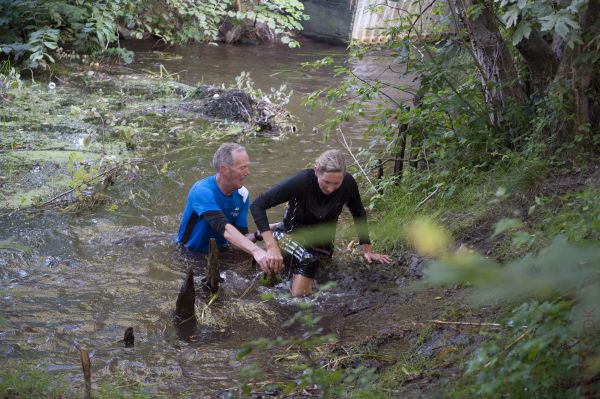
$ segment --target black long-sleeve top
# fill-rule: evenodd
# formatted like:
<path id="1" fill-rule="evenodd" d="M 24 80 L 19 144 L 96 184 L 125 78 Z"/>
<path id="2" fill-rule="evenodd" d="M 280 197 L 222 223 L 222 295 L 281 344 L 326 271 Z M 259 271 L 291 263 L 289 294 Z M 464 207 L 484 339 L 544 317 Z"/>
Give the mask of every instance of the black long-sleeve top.
<path id="1" fill-rule="evenodd" d="M 288 208 L 282 220 L 287 231 L 309 226 L 323 225 L 328 230 L 317 240 L 323 244 L 331 245 L 335 237 L 335 227 L 344 205 L 347 205 L 353 217 L 359 238 L 361 244 L 370 244 L 369 235 L 366 219 L 366 213 L 360 195 L 356 181 L 349 173 L 345 175 L 341 186 L 331 194 L 327 195 L 319 188 L 317 177 L 313 169 L 305 169 L 283 180 L 258 196 L 249 208 L 260 233 L 269 230 L 269 223 L 266 210 L 288 201 Z"/>

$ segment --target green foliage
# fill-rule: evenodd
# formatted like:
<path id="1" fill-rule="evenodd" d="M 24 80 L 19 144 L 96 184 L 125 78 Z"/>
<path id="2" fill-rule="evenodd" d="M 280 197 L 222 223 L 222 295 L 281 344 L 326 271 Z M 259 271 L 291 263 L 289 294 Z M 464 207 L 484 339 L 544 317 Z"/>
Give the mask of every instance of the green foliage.
<path id="1" fill-rule="evenodd" d="M 466 365 L 466 376 L 474 382 L 463 390 L 455 393 L 456 397 L 474 396 L 485 398 L 495 398 L 500 396 L 519 397 L 542 397 L 546 398 L 575 397 L 581 394 L 574 389 L 572 382 L 580 380 L 583 363 L 577 345 L 580 336 L 576 328 L 576 322 L 570 318 L 572 303 L 568 301 L 542 302 L 532 301 L 523 304 L 515 308 L 506 322 L 509 326 L 507 330 L 497 334 L 492 334 L 489 340 L 475 351 L 472 358 Z"/>
<path id="2" fill-rule="evenodd" d="M 600 316 L 597 306 L 600 301 L 600 249 L 599 245 L 575 246 L 562 237 L 557 237 L 551 244 L 536 255 L 530 255 L 499 267 L 493 262 L 471 252 L 461 251 L 444 257 L 428 266 L 425 272 L 427 280 L 432 284 L 470 283 L 476 288 L 473 298 L 477 301 L 512 304 L 524 301 L 522 305 L 516 306 L 505 323 L 509 330 L 493 336 L 488 342 L 476 349 L 466 369 L 469 380 L 457 396 L 497 397 L 501 396 L 522 397 L 564 397 L 573 388 L 570 382 L 581 378 L 583 374 L 593 376 L 600 372 L 599 354 L 589 350 L 588 359 L 581 359 L 582 338 L 586 328 L 584 316 L 596 321 Z M 495 228 L 499 232 L 521 226 L 516 221 L 503 219 Z M 600 340 L 594 335 L 593 341 L 585 344 L 597 348 Z"/>
<path id="3" fill-rule="evenodd" d="M 193 2 L 185 0 L 154 0 L 152 10 L 147 9 L 146 1 L 138 0 L 130 0 L 130 6 L 125 16 L 127 27 L 131 29 L 134 37 L 141 38 L 146 31 L 162 39 L 167 43 L 183 43 L 191 41 L 200 42 L 214 42 L 219 40 L 223 33 L 222 29 L 228 26 L 232 27 L 239 26 L 251 33 L 256 34 L 257 24 L 265 24 L 268 28 L 273 39 L 280 36 L 282 42 L 292 47 L 297 47 L 299 43 L 291 38 L 292 31 L 301 29 L 300 20 L 308 18 L 303 12 L 303 4 L 296 0 L 276 0 L 262 1 L 257 3 L 252 1 L 240 1 L 241 10 L 235 10 L 235 1 L 229 0 L 224 1 L 210 0 L 199 2 Z"/>
<path id="4" fill-rule="evenodd" d="M 293 94 L 293 90 L 288 90 L 287 85 L 283 84 L 278 88 L 271 88 L 270 93 L 265 93 L 260 89 L 255 86 L 254 82 L 250 76 L 250 73 L 246 71 L 242 71 L 239 76 L 235 77 L 235 87 L 248 93 L 260 101 L 266 101 L 283 106 L 289 103 L 290 99 Z"/>
<path id="5" fill-rule="evenodd" d="M 600 200 L 600 193 L 598 189 L 588 188 L 582 191 L 569 192 L 556 199 L 544 197 L 537 197 L 535 202 L 529 209 L 529 214 L 540 221 L 538 228 L 548 236 L 552 236 L 560 234 L 564 235 L 570 240 L 574 242 L 588 241 L 595 242 L 600 242 Z M 558 200 L 558 211 L 553 207 L 544 207 L 547 203 L 552 204 Z"/>
<path id="6" fill-rule="evenodd" d="M 117 39 L 116 20 L 119 16 L 123 1 L 100 1 L 66 0 L 32 1 L 1 0 L 0 7 L 3 16 L 0 26 L 0 47 L 15 60 L 23 59 L 26 66 L 31 68 L 44 67 L 55 61 L 52 54 L 60 48 L 80 52 L 88 52 L 106 47 Z"/>
<path id="7" fill-rule="evenodd" d="M 45 68 L 55 61 L 55 53 L 65 51 L 87 54 L 94 54 L 95 58 L 106 56 L 117 56 L 127 63 L 131 61 L 131 53 L 121 49 L 109 49 L 110 44 L 118 43 L 118 24 L 125 26 L 135 38 L 143 38 L 145 33 L 149 33 L 169 43 L 176 43 L 217 41 L 221 36 L 220 28 L 225 25 L 239 23 L 255 29 L 258 23 L 265 24 L 273 39 L 280 36 L 282 42 L 296 48 L 299 44 L 291 38 L 292 32 L 301 29 L 300 20 L 308 18 L 303 12 L 303 6 L 298 0 L 271 0 L 258 3 L 251 1 L 241 1 L 244 11 L 233 11 L 234 2 L 230 0 L 225 1 L 209 0 L 200 2 L 184 0 L 153 0 L 150 8 L 147 1 L 139 0 L 94 1 L 88 0 L 52 0 L 42 1 L 0 0 L 0 49 L 15 61 L 20 61 L 30 68 Z"/>
<path id="8" fill-rule="evenodd" d="M 7 61 L 3 61 L 0 67 L 0 100 L 4 100 L 9 96 L 9 92 L 16 89 L 20 88 L 22 83 L 20 79 L 20 75 L 19 70 L 12 66 L 11 65 L 10 61 L 6 60 Z"/>
<path id="9" fill-rule="evenodd" d="M 500 14 L 504 25 L 512 31 L 512 42 L 514 46 L 530 36 L 532 29 L 538 29 L 544 33 L 556 33 L 572 48 L 581 41 L 580 35 L 581 28 L 578 22 L 579 18 L 578 14 L 586 5 L 588 1 L 582 0 L 575 0 L 563 2 L 550 2 L 542 0 L 527 1 L 521 0 L 503 0 L 499 2 L 500 4 Z"/>
<path id="10" fill-rule="evenodd" d="M 584 163 L 600 140 L 588 123 L 576 132 L 565 132 L 566 127 L 576 123 L 575 94 L 571 80 L 550 76 L 543 92 L 520 90 L 529 83 L 529 66 L 511 45 L 507 45 L 513 69 L 518 71 L 517 81 L 497 81 L 483 73 L 486 67 L 474 52 L 473 47 L 477 42 L 462 25 L 454 30 L 453 14 L 441 5 L 432 11 L 440 23 L 427 28 L 427 40 L 420 28 L 424 14 L 408 11 L 389 21 L 388 42 L 381 46 L 391 56 L 390 69 L 398 74 L 394 80 L 359 76 L 353 65 L 370 56 L 368 46 L 358 43 L 351 43 L 350 54 L 355 60 L 347 64 L 334 66 L 335 84 L 309 94 L 304 101 L 308 106 L 329 105 L 336 116 L 323 125 L 326 139 L 343 124 L 362 116 L 370 121 L 364 132 L 370 139 L 365 148 L 353 149 L 365 171 L 377 170 L 381 161 L 384 175 L 394 173 L 390 162 L 403 155 L 405 160 L 402 175 L 393 175 L 378 182 L 378 193 L 372 192 L 376 201 L 381 202 L 392 185 L 414 181 L 406 176 L 414 171 L 427 174 L 428 183 L 424 190 L 430 194 L 444 180 L 443 195 L 452 196 L 456 187 L 479 172 L 514 162 L 515 150 L 523 154 L 523 173 L 509 188 L 518 191 L 527 186 L 530 195 L 537 194 L 536 189 L 546 179 L 548 170 L 554 166 L 571 166 L 573 159 L 565 155 L 564 150 Z M 507 29 L 516 43 L 528 36 L 533 29 L 542 33 L 555 33 L 558 41 L 563 40 L 570 46 L 587 41 L 591 53 L 573 60 L 565 56 L 562 64 L 597 66 L 599 56 L 588 36 L 583 35 L 576 23 L 589 1 L 579 0 L 563 3 L 549 3 L 541 0 L 528 2 L 505 0 L 497 3 L 477 2 L 466 11 L 466 15 L 475 20 L 485 13 L 490 13 L 492 27 L 497 28 L 501 46 Z M 490 92 L 505 92 L 500 110 L 489 97 Z M 329 67 L 333 62 L 329 57 L 303 67 L 308 68 Z M 508 89 L 525 93 L 525 98 L 508 94 Z M 496 122 L 490 115 L 501 114 L 501 123 Z M 425 8 L 430 2 L 417 2 Z M 424 185 L 425 179 L 418 179 Z"/>

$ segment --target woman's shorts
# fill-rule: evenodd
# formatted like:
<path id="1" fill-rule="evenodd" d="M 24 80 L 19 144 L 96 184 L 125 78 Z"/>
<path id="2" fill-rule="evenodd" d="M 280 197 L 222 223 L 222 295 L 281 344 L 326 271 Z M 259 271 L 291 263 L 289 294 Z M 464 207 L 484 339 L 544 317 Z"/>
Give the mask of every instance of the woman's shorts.
<path id="1" fill-rule="evenodd" d="M 290 268 L 293 274 L 299 274 L 308 278 L 314 279 L 319 266 L 327 259 L 331 258 L 331 252 L 318 248 L 306 248 L 296 241 L 284 230 L 277 228 L 273 231 L 273 236 L 277 241 L 283 256 L 285 265 Z"/>

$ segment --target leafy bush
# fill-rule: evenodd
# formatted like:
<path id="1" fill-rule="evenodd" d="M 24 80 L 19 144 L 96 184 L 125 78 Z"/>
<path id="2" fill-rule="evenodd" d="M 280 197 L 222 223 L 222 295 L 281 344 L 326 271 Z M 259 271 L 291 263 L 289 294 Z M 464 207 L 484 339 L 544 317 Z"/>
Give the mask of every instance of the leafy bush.
<path id="1" fill-rule="evenodd" d="M 85 54 L 107 50 L 111 44 L 118 43 L 118 24 L 128 28 L 136 38 L 142 38 L 147 31 L 168 43 L 202 42 L 218 40 L 222 34 L 219 29 L 234 20 L 254 28 L 263 23 L 273 39 L 281 37 L 281 41 L 293 47 L 298 43 L 291 38 L 291 31 L 301 29 L 299 21 L 308 18 L 303 12 L 303 4 L 295 0 L 269 0 L 256 4 L 251 1 L 239 2 L 244 10 L 235 10 L 235 2 L 211 0 L 199 2 L 186 0 L 155 0 L 150 3 L 142 0 L 103 0 L 99 1 L 83 0 L 52 0 L 42 1 L 0 0 L 0 49 L 15 61 L 23 61 L 26 66 L 32 68 L 44 68 L 55 61 L 53 54 L 60 49 Z M 116 50 L 115 55 L 123 56 L 125 60 L 131 56 Z"/>
<path id="2" fill-rule="evenodd" d="M 467 388 L 456 393 L 457 397 L 473 396 L 485 398 L 495 398 L 500 396 L 549 398 L 558 397 L 577 397 L 576 392 L 582 364 L 578 343 L 580 335 L 577 326 L 571 318 L 572 302 L 568 301 L 542 302 L 530 301 L 516 307 L 505 322 L 509 326 L 507 331 L 492 335 L 491 339 L 476 349 L 466 368 L 466 376 L 473 381 Z"/>
<path id="3" fill-rule="evenodd" d="M 426 279 L 433 284 L 469 283 L 476 288 L 472 299 L 486 303 L 504 303 L 514 308 L 504 324 L 507 328 L 500 333 L 491 335 L 489 340 L 476 349 L 466 368 L 466 380 L 463 388 L 456 393 L 457 397 L 471 396 L 495 398 L 503 396 L 548 398 L 581 395 L 586 386 L 581 381 L 593 381 L 600 373 L 600 355 L 597 351 L 600 341 L 596 331 L 600 313 L 596 305 L 600 302 L 600 247 L 596 245 L 572 245 L 563 237 L 557 237 L 551 244 L 535 255 L 529 255 L 500 267 L 490 260 L 465 250 L 449 255 L 443 249 L 436 253 L 440 260 L 434 261 L 425 271 Z M 518 228 L 519 224 L 503 220 L 497 227 L 496 233 Z M 414 237 L 419 241 L 427 240 L 423 237 Z"/>
<path id="4" fill-rule="evenodd" d="M 0 0 L 0 11 L 3 16 L 0 23 L 0 45 L 3 51 L 16 61 L 23 59 L 26 66 L 31 68 L 44 67 L 54 62 L 53 52 L 60 47 L 81 52 L 88 52 L 96 49 L 105 48 L 117 39 L 117 32 L 116 21 L 119 15 L 123 1 L 104 1 L 64 0 L 34 1 Z"/>

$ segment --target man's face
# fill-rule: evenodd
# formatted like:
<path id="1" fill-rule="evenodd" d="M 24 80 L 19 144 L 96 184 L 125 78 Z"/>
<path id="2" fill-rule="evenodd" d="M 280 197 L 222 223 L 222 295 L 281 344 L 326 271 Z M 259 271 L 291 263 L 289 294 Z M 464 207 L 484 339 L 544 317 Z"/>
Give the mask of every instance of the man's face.
<path id="1" fill-rule="evenodd" d="M 224 164 L 225 171 L 223 175 L 228 185 L 233 188 L 238 189 L 242 187 L 245 179 L 250 173 L 249 168 L 250 161 L 248 155 L 245 151 L 233 152 L 233 165 L 229 166 Z"/>

